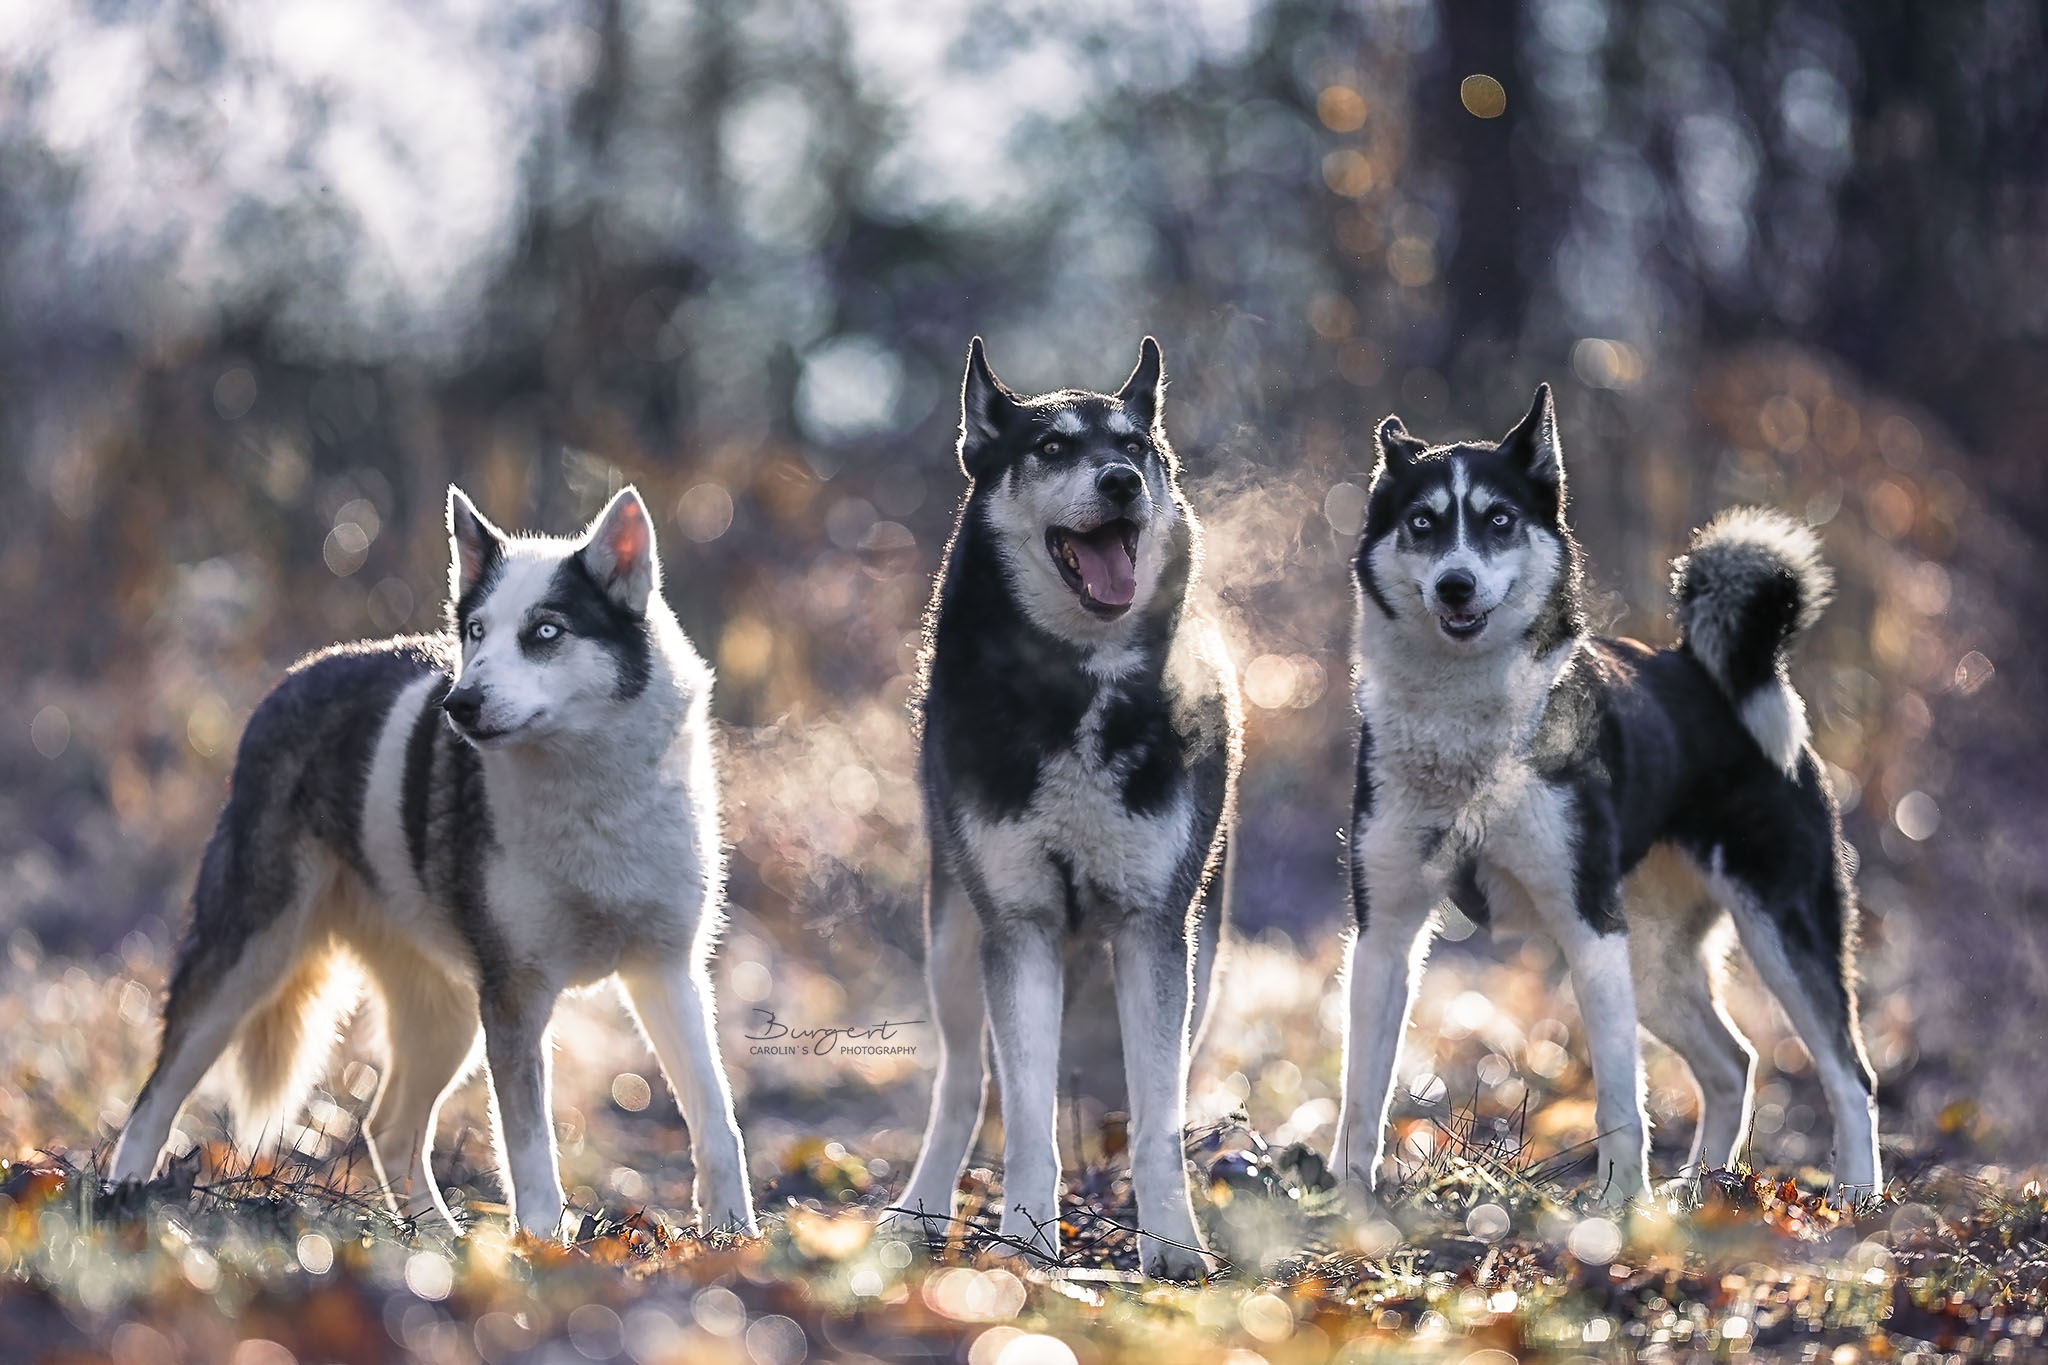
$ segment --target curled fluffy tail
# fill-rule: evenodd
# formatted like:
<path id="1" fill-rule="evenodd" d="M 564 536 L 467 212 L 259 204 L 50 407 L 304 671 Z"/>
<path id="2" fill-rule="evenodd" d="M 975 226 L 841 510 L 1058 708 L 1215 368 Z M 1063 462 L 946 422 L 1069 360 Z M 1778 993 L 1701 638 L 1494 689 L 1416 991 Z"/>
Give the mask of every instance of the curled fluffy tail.
<path id="1" fill-rule="evenodd" d="M 1770 759 L 1790 774 L 1810 734 L 1804 706 L 1787 677 L 1788 655 L 1797 636 L 1816 621 L 1833 594 L 1833 575 L 1821 558 L 1819 541 L 1808 527 L 1781 513 L 1761 507 L 1725 511 L 1694 536 L 1689 552 L 1673 563 L 1673 590 L 1681 644 L 1706 668 L 1735 704 L 1744 724 Z"/>

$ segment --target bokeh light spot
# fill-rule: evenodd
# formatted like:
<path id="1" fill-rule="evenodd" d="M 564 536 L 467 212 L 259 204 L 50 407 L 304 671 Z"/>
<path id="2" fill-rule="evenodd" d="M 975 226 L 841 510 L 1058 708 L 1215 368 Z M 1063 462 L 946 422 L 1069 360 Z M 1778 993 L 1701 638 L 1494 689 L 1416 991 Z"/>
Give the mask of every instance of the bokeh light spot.
<path id="1" fill-rule="evenodd" d="M 417 1298 L 436 1303 L 446 1298 L 453 1288 L 453 1269 L 447 1258 L 433 1251 L 418 1251 L 406 1260 L 404 1275 L 406 1286 Z"/>
<path id="2" fill-rule="evenodd" d="M 331 529 L 323 543 L 322 558 L 329 570 L 338 577 L 349 577 L 361 569 L 367 557 L 370 537 L 362 526 L 354 522 L 342 522 Z"/>
<path id="3" fill-rule="evenodd" d="M 1503 1207 L 1494 1203 L 1484 1203 L 1473 1208 L 1466 1217 L 1467 1230 L 1477 1239 L 1484 1242 L 1496 1242 L 1506 1235 L 1511 1225 L 1509 1215 Z"/>
<path id="4" fill-rule="evenodd" d="M 331 1269 L 335 1259 L 333 1246 L 327 1237 L 319 1233 L 307 1233 L 298 1239 L 296 1250 L 298 1260 L 302 1268 L 311 1275 L 323 1275 Z"/>
<path id="5" fill-rule="evenodd" d="M 1335 193 L 1350 198 L 1359 198 L 1373 189 L 1378 179 L 1376 168 L 1369 158 L 1356 149 L 1347 148 L 1331 152 L 1323 158 L 1322 171 L 1325 183 Z"/>
<path id="6" fill-rule="evenodd" d="M 1591 1265 L 1604 1265 L 1612 1262 L 1619 1253 L 1623 1244 L 1623 1233 L 1615 1223 L 1605 1218 L 1595 1217 L 1583 1220 L 1572 1229 L 1567 1241 L 1567 1248 L 1574 1257 L 1583 1263 Z"/>
<path id="7" fill-rule="evenodd" d="M 1468 112 L 1481 119 L 1492 119 L 1503 115 L 1506 107 L 1506 93 L 1500 82 L 1489 74 L 1474 74 L 1464 78 L 1460 83 L 1459 92 L 1460 101 Z"/>
<path id="8" fill-rule="evenodd" d="M 1937 831 L 1941 821 L 1941 813 L 1936 801 L 1924 791 L 1913 790 L 1900 797 L 1894 808 L 1893 819 L 1900 833 L 1917 843 L 1927 840 Z"/>
<path id="9" fill-rule="evenodd" d="M 1571 365 L 1576 376 L 1589 387 L 1610 390 L 1627 390 L 1641 382 L 1646 368 L 1641 352 L 1627 343 L 1601 338 L 1588 337 L 1576 342 L 1571 353 Z"/>
<path id="10" fill-rule="evenodd" d="M 709 543 L 718 540 L 729 530 L 734 520 L 735 510 L 731 495 L 723 484 L 712 481 L 697 484 L 686 491 L 678 501 L 676 515 L 685 535 L 696 543 Z"/>
<path id="11" fill-rule="evenodd" d="M 225 700 L 213 693 L 207 693 L 196 701 L 187 714 L 186 738 L 193 750 L 203 757 L 213 757 L 227 749 L 233 733 L 233 717 Z"/>
<path id="12" fill-rule="evenodd" d="M 626 1072 L 615 1075 L 610 1091 L 614 1103 L 627 1112 L 637 1113 L 646 1110 L 651 1102 L 652 1092 L 649 1082 L 637 1073 Z"/>
<path id="13" fill-rule="evenodd" d="M 56 705 L 47 705 L 37 712 L 30 724 L 31 745 L 46 759 L 54 760 L 66 751 L 71 738 L 72 728 L 68 715 Z"/>
<path id="14" fill-rule="evenodd" d="M 1255 658 L 1246 666 L 1243 677 L 1244 694 L 1254 705 L 1267 710 L 1283 709 L 1291 704 L 1295 686 L 1295 671 L 1292 663 L 1287 657 L 1275 654 L 1264 654 Z"/>
<path id="15" fill-rule="evenodd" d="M 212 400 L 216 411 L 223 420 L 234 421 L 247 414 L 255 402 L 258 392 L 258 384 L 253 374 L 246 368 L 237 366 L 224 371 L 216 381 L 212 391 Z"/>
<path id="16" fill-rule="evenodd" d="M 1317 96 L 1316 109 L 1319 120 L 1334 133 L 1349 133 L 1358 130 L 1366 121 L 1368 107 L 1361 93 L 1348 85 L 1333 85 L 1323 89 Z"/>
<path id="17" fill-rule="evenodd" d="M 1971 650 L 1959 660 L 1954 673 L 1954 685 L 1956 690 L 1964 696 L 1972 695 L 1983 687 L 1991 678 L 1996 670 L 1991 660 L 1980 651 Z"/>

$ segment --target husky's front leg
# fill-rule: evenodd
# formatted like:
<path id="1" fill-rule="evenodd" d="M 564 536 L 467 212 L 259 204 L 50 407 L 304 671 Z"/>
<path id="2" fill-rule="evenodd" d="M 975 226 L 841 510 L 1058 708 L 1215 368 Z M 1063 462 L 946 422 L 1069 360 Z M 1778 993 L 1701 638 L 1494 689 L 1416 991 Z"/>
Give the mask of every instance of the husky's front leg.
<path id="1" fill-rule="evenodd" d="M 1369 1206 L 1378 1193 L 1399 1049 L 1439 921 L 1429 889 L 1406 876 L 1399 881 L 1404 894 L 1376 896 L 1368 912 L 1362 903 L 1354 911 L 1362 923 L 1348 944 L 1344 981 L 1349 997 L 1344 1040 L 1341 1106 L 1331 1160 L 1335 1175 Z"/>
<path id="2" fill-rule="evenodd" d="M 1440 878 L 1418 860 L 1413 822 L 1387 817 L 1370 819 L 1369 808 L 1355 816 L 1347 858 L 1355 932 L 1348 943 L 1344 979 L 1349 999 L 1343 1048 L 1343 1091 L 1330 1165 L 1356 1201 L 1370 1207 L 1377 1198 L 1398 1053 L 1430 947 L 1440 922 L 1436 907 L 1444 891 Z"/>
<path id="3" fill-rule="evenodd" d="M 1599 1197 L 1604 1204 L 1621 1205 L 1647 1194 L 1648 1124 L 1644 1106 L 1642 1050 L 1628 935 L 1623 917 L 1612 811 L 1603 803 L 1554 791 L 1549 800 L 1532 800 L 1517 827 L 1497 843 L 1500 865 L 1525 888 L 1539 915 L 1565 952 L 1587 1039 L 1595 1088 Z"/>
<path id="4" fill-rule="evenodd" d="M 694 1194 L 702 1228 L 758 1235 L 743 1146 L 728 1082 L 717 1047 L 713 990 L 706 971 L 683 960 L 623 970 L 620 978 L 681 1109 L 689 1133 L 696 1174 Z"/>
<path id="5" fill-rule="evenodd" d="M 1058 1186 L 1060 1170 L 1056 1138 L 1057 1067 L 1064 984 L 1062 959 L 1054 930 L 1047 923 L 1001 918 L 984 925 L 981 952 L 984 987 L 1001 1099 L 1005 1146 L 1001 1234 L 1056 1261 L 1060 1254 Z"/>
<path id="6" fill-rule="evenodd" d="M 976 908 L 936 856 L 927 901 L 927 982 L 938 1032 L 939 1057 L 927 1128 L 913 1172 L 899 1204 L 916 1215 L 926 1235 L 943 1236 L 948 1230 L 960 1173 L 981 1125 L 986 1087 L 984 1056 L 986 1013 L 978 961 L 981 932 Z"/>
<path id="7" fill-rule="evenodd" d="M 1557 932 L 1566 954 L 1586 1034 L 1595 1084 L 1599 1198 L 1603 1204 L 1621 1205 L 1647 1193 L 1648 1127 L 1644 1106 L 1642 1057 L 1627 932 L 1619 927 L 1604 933 L 1571 913 Z"/>
<path id="8" fill-rule="evenodd" d="M 1189 1054 L 1190 962 L 1185 917 L 1163 912 L 1130 916 L 1117 932 L 1113 946 L 1116 993 L 1132 1116 L 1131 1161 L 1140 1225 L 1139 1262 L 1144 1273 L 1182 1280 L 1203 1278 L 1211 1268 L 1193 1215 L 1183 1146 Z"/>
<path id="9" fill-rule="evenodd" d="M 485 984 L 479 995 L 494 1118 L 507 1177 L 509 1199 L 517 1225 L 537 1237 L 558 1237 L 565 1203 L 559 1172 L 550 1105 L 550 1062 L 547 1032 L 557 992 L 528 974 Z"/>

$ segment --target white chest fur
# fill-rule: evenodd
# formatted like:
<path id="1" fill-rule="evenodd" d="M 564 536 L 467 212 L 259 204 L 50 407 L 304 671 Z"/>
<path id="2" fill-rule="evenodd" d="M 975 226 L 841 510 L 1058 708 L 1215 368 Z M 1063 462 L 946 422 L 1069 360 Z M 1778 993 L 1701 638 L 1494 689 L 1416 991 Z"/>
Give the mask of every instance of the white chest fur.
<path id="1" fill-rule="evenodd" d="M 1539 657 L 1514 648 L 1474 657 L 1420 651 L 1371 618 L 1370 608 L 1360 616 L 1357 703 L 1370 735 L 1374 810 L 1354 833 L 1354 847 L 1371 861 L 1412 863 L 1421 849 L 1430 851 L 1428 871 L 1441 879 L 1464 857 L 1484 851 L 1499 858 L 1505 844 L 1533 838 L 1548 846 L 1559 796 L 1529 765 L 1530 748 L 1552 691 L 1575 650 L 1569 645 Z"/>
<path id="2" fill-rule="evenodd" d="M 1103 762 L 1101 732 L 1107 692 L 1093 703 L 1080 723 L 1073 746 L 1042 761 L 1034 797 L 1023 812 L 993 820 L 968 805 L 959 815 L 964 851 L 999 907 L 1025 913 L 1065 916 L 1067 888 L 1059 863 L 1070 869 L 1076 894 L 1112 912 L 1158 907 L 1170 889 L 1193 832 L 1192 807 L 1185 788 L 1175 791 L 1162 808 L 1148 813 L 1130 810 L 1124 798 L 1128 761 Z"/>
<path id="3" fill-rule="evenodd" d="M 680 950 L 693 940 L 717 875 L 716 824 L 707 768 L 688 751 L 699 739 L 681 738 L 675 752 L 649 770 L 643 762 L 627 773 L 596 755 L 571 766 L 487 763 L 497 853 L 490 880 L 491 913 L 516 953 L 560 963 L 576 977 L 607 975 L 627 953 Z"/>

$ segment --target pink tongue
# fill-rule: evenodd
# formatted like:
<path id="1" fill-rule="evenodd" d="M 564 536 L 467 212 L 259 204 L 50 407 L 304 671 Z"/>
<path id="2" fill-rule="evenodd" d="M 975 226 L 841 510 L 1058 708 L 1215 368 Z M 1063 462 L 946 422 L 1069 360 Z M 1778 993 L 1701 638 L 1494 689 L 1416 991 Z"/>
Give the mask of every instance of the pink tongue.
<path id="1" fill-rule="evenodd" d="M 1126 551 L 1119 531 L 1113 525 L 1090 534 L 1068 533 L 1069 543 L 1079 564 L 1082 581 L 1089 595 L 1102 605 L 1117 606 L 1129 605 L 1135 597 L 1135 580 L 1132 562 Z"/>

